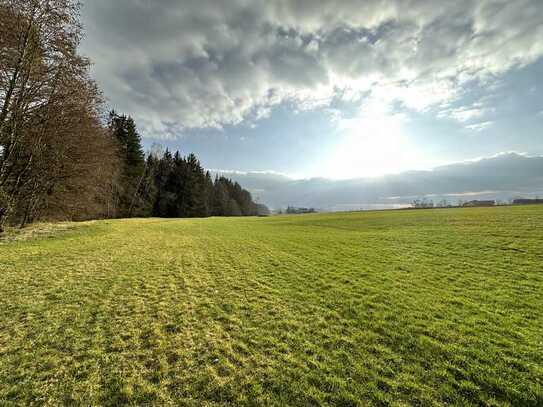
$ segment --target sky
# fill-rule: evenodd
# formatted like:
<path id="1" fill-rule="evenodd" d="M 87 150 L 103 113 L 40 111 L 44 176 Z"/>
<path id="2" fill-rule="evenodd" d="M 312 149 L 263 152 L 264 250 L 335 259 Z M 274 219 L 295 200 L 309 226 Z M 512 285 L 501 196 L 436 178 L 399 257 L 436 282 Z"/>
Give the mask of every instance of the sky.
<path id="1" fill-rule="evenodd" d="M 92 74 L 100 86 L 111 108 L 134 116 L 147 149 L 155 143 L 186 153 L 195 152 L 206 168 L 228 172 L 278 174 L 297 179 L 318 177 L 336 180 L 379 177 L 414 170 L 427 170 L 445 165 L 493 157 L 514 152 L 526 158 L 543 155 L 543 0 L 426 0 L 341 0 L 214 0 L 85 0 L 82 14 L 86 35 L 80 50 L 93 60 Z"/>
<path id="2" fill-rule="evenodd" d="M 436 204 L 442 203 L 453 204 L 475 200 L 494 200 L 504 203 L 508 203 L 517 198 L 543 198 L 543 156 L 528 156 L 516 153 L 502 153 L 495 156 L 441 166 L 428 170 L 410 171 L 376 177 L 365 177 L 343 180 L 332 180 L 324 178 L 294 179 L 280 174 L 261 172 L 225 172 L 224 174 L 250 190 L 255 198 L 274 209 L 283 209 L 288 206 L 313 207 L 320 210 L 329 211 L 378 209 L 390 209 L 410 206 L 416 200 L 432 201 Z"/>

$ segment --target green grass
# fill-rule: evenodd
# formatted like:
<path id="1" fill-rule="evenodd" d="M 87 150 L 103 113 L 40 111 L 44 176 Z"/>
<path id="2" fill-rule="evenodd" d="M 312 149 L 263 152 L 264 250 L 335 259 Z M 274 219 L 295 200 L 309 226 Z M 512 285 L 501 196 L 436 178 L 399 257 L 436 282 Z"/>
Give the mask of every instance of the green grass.
<path id="1" fill-rule="evenodd" d="M 237 219 L 168 220 L 151 219 L 91 222 L 52 235 L 0 243 L 0 405 L 294 405 L 543 405 L 543 206 L 525 207 L 377 212 Z"/>

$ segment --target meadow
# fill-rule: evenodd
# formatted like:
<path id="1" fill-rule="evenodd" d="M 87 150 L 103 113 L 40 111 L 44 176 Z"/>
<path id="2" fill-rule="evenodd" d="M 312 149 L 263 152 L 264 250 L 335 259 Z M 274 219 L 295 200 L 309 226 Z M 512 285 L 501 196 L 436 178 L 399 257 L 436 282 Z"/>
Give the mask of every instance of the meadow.
<path id="1" fill-rule="evenodd" d="M 175 405 L 198 406 L 245 405 L 338 405 L 452 405 L 543 406 L 543 206 L 322 214 L 263 218 L 141 219 L 87 222 L 0 242 L 0 405 Z"/>

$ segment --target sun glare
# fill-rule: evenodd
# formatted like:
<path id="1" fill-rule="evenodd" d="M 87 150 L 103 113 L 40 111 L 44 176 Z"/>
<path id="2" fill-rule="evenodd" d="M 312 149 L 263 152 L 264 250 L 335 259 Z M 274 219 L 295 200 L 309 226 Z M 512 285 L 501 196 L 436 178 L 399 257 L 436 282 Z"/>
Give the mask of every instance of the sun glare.
<path id="1" fill-rule="evenodd" d="M 355 118 L 340 120 L 338 124 L 338 142 L 327 164 L 327 173 L 330 178 L 343 179 L 357 177 L 373 177 L 404 170 L 416 160 L 404 128 L 404 116 L 392 113 L 383 104 L 373 103 L 360 112 Z"/>

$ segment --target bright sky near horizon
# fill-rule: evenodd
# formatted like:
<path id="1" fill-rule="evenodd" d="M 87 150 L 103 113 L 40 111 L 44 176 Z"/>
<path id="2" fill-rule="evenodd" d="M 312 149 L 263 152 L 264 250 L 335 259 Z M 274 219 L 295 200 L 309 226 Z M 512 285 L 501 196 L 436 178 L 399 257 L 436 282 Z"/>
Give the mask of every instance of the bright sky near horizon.
<path id="1" fill-rule="evenodd" d="M 165 0 L 158 2 L 138 0 L 85 0 L 82 14 L 87 34 L 81 50 L 94 61 L 93 73 L 112 108 L 135 117 L 147 147 L 154 143 L 197 154 L 207 168 L 244 171 L 273 171 L 295 177 L 323 177 L 339 179 L 376 176 L 437 166 L 511 151 L 543 156 L 543 2 L 539 0 L 463 0 L 447 1 L 381 0 L 355 1 L 279 0 L 271 1 Z"/>

